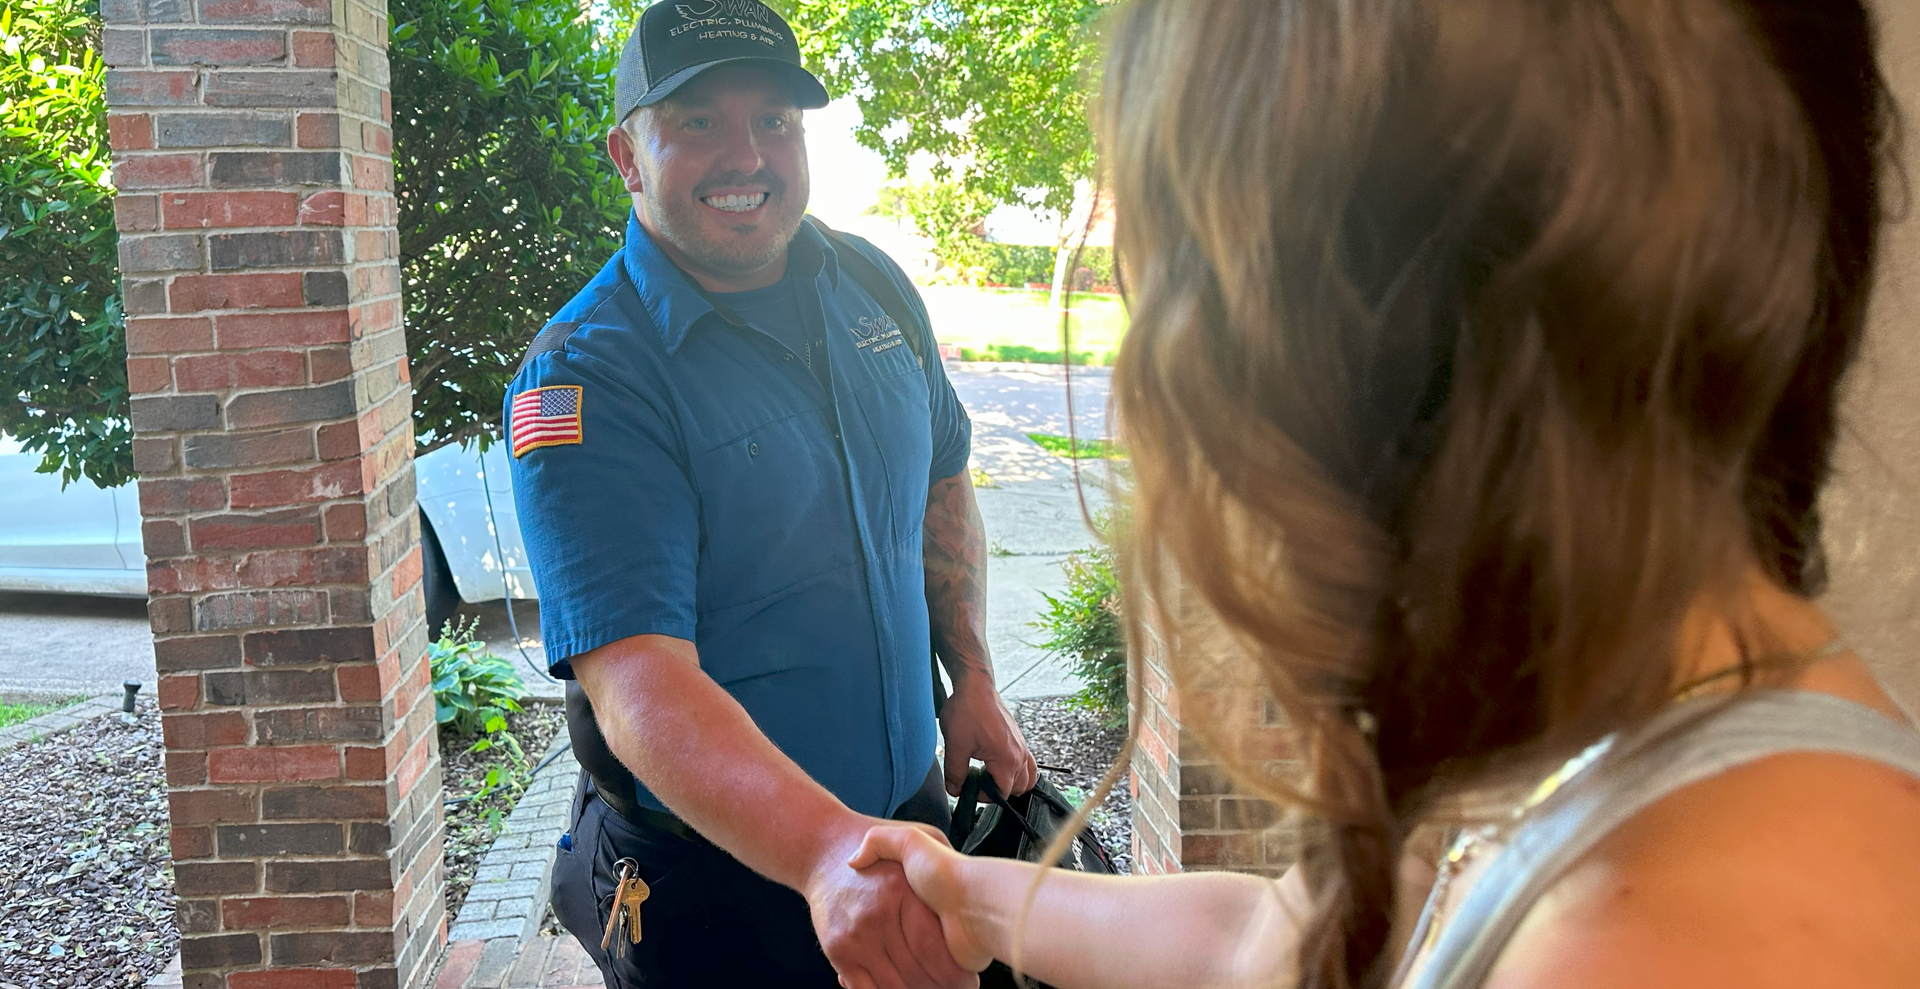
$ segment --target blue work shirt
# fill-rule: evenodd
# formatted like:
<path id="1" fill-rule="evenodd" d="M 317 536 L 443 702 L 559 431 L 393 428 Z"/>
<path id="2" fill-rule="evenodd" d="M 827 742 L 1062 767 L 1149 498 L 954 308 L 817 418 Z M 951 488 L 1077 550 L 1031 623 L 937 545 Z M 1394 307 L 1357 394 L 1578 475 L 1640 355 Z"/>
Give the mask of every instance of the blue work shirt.
<path id="1" fill-rule="evenodd" d="M 542 332 L 508 392 L 506 436 L 518 448 L 512 410 L 554 419 L 512 457 L 515 503 L 541 601 L 542 636 L 553 675 L 571 679 L 570 658 L 623 638 L 658 633 L 694 642 L 703 670 L 737 700 L 772 742 L 854 811 L 885 816 L 917 791 L 933 765 L 935 732 L 921 533 L 930 483 L 965 471 L 972 431 L 929 338 L 920 361 L 886 313 L 840 266 L 829 242 L 805 223 L 788 250 L 803 319 L 816 322 L 829 356 L 829 389 L 770 333 L 729 322 L 630 218 L 626 245 Z M 926 327 L 925 306 L 904 274 L 881 252 L 861 240 L 858 248 L 886 272 Z M 644 807 L 665 808 L 642 784 L 634 796 Z"/>

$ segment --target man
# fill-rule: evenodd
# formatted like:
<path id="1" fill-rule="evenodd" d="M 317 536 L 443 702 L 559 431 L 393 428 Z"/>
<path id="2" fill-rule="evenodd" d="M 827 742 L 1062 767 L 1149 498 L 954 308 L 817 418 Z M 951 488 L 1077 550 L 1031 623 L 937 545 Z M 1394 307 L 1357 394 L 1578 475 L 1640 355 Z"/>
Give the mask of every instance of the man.
<path id="1" fill-rule="evenodd" d="M 809 187 L 800 111 L 827 102 L 781 17 L 755 0 L 661 3 L 645 10 L 619 62 L 610 155 L 635 203 L 625 247 L 537 338 L 506 399 L 515 495 L 542 602 L 543 641 L 555 675 L 578 680 L 568 718 L 586 774 L 554 875 L 555 910 L 616 986 L 947 986 L 974 982 L 948 955 L 936 920 L 892 866 L 857 872 L 845 865 L 868 827 L 886 817 L 940 825 L 970 760 L 976 757 L 1009 793 L 1031 788 L 1038 770 L 993 683 L 984 636 L 985 542 L 966 467 L 971 427 L 943 372 L 917 292 L 881 252 L 803 222 Z M 600 951 L 623 860 L 649 885 L 637 944 Z M 954 684 L 937 720 L 946 738 L 945 774 L 936 765 L 930 639 Z M 869 289 L 910 303 L 912 313 L 890 314 Z"/>

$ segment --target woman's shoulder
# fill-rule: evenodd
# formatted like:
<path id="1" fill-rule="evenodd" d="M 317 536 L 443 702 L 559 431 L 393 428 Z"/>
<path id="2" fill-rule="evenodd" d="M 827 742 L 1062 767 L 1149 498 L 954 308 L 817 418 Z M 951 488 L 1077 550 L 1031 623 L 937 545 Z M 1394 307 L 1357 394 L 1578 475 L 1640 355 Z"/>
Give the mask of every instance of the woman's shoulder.
<path id="1" fill-rule="evenodd" d="M 1609 835 L 1541 897 L 1520 926 L 1487 984 L 1498 989 L 1684 985 L 1910 987 L 1920 983 L 1920 780 L 1893 767 L 1855 756 L 1785 752 L 1740 767 L 1668 794 Z"/>

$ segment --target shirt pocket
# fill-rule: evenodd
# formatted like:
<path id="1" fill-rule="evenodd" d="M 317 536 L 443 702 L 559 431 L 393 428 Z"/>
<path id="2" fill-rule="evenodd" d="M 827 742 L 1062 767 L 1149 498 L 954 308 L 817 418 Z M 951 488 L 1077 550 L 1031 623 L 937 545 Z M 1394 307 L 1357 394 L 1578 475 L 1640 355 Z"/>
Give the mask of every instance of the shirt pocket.
<path id="1" fill-rule="evenodd" d="M 699 499 L 702 543 L 698 601 L 704 614 L 772 599 L 819 574 L 844 567 L 858 559 L 858 541 L 851 527 L 851 514 L 839 455 L 833 447 L 825 410 L 810 410 L 758 426 L 694 456 L 692 465 Z"/>
<path id="2" fill-rule="evenodd" d="M 928 494 L 932 452 L 929 391 L 924 375 L 909 353 L 898 371 L 873 380 L 859 393 L 859 402 L 879 458 L 884 465 L 884 504 L 887 515 L 884 525 L 874 525 L 874 531 L 889 533 L 888 545 L 897 546 L 921 531 Z"/>

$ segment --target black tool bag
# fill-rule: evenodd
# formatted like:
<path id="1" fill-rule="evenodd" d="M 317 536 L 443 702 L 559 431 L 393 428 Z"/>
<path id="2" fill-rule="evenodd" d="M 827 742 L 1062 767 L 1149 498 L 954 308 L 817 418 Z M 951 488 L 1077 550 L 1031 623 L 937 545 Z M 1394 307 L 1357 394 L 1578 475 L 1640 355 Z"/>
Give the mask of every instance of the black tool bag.
<path id="1" fill-rule="evenodd" d="M 1038 862 L 1055 837 L 1068 826 L 1077 810 L 1042 773 L 1032 791 L 1009 798 L 1002 795 L 992 778 L 982 769 L 974 766 L 961 788 L 948 836 L 952 846 L 964 854 Z M 1089 829 L 1082 829 L 1065 851 L 1056 867 L 1097 874 L 1117 873 L 1110 856 Z M 1051 989 L 1044 984 L 1026 977 L 1016 982 L 1009 966 L 996 960 L 980 976 L 983 989 Z"/>

